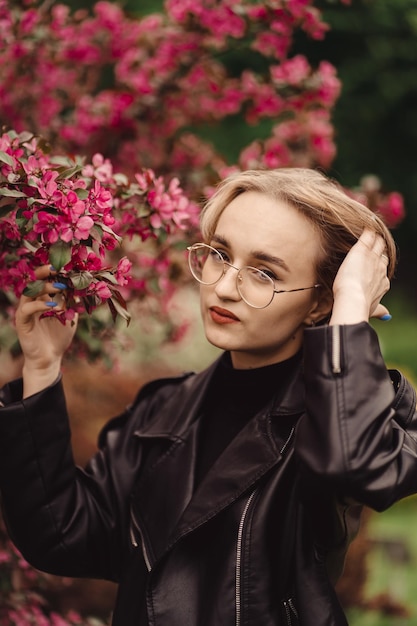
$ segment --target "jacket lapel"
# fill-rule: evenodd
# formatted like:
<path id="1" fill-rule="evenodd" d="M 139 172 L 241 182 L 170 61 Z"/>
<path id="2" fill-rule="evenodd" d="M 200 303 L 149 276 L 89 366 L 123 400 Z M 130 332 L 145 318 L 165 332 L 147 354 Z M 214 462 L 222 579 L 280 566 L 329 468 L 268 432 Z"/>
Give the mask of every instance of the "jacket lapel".
<path id="1" fill-rule="evenodd" d="M 135 521 L 139 527 L 151 565 L 165 550 L 173 531 L 192 497 L 194 490 L 194 472 L 198 438 L 198 417 L 202 401 L 216 366 L 216 362 L 202 373 L 190 377 L 180 384 L 173 395 L 145 426 L 134 433 L 146 445 L 147 440 L 151 445 L 162 444 L 165 449 L 150 469 L 143 472 L 135 486 L 132 496 L 132 508 Z"/>
<path id="2" fill-rule="evenodd" d="M 199 416 L 202 400 L 216 366 L 216 362 L 207 370 L 187 380 L 164 408 L 162 413 L 147 428 L 137 432 L 137 436 L 144 438 L 166 438 L 171 442 L 165 453 L 145 476 L 141 477 L 136 487 L 133 502 L 134 512 L 152 565 L 178 540 L 210 519 L 237 499 L 280 461 L 294 430 L 294 424 L 304 405 L 303 400 L 301 376 L 297 376 L 278 406 L 274 403 L 248 423 L 217 460 L 195 491 L 194 480 L 198 440 Z"/>

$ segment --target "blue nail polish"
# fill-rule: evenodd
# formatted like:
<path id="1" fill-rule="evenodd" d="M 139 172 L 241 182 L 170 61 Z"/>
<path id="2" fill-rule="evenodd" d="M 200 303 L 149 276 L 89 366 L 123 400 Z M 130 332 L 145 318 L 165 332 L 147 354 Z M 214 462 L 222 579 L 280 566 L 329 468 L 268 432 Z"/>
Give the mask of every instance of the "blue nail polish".
<path id="1" fill-rule="evenodd" d="M 67 285 L 63 283 L 59 282 L 54 282 L 53 285 L 54 288 L 62 290 L 67 289 Z"/>
<path id="2" fill-rule="evenodd" d="M 388 321 L 392 319 L 392 316 L 390 314 L 386 314 L 382 316 L 381 315 L 380 320 L 384 321 Z"/>
<path id="3" fill-rule="evenodd" d="M 49 269 L 52 271 L 56 271 L 53 265 L 52 266 L 51 264 Z"/>
<path id="4" fill-rule="evenodd" d="M 49 307 L 55 307 L 57 306 L 57 302 L 52 301 L 49 301 L 45 302 L 45 305 Z"/>

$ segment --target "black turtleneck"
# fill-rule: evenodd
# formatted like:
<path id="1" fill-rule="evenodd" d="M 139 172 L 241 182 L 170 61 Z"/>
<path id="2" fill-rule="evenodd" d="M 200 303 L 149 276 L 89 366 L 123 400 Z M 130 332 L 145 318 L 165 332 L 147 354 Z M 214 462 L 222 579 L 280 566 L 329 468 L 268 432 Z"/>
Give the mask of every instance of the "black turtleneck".
<path id="1" fill-rule="evenodd" d="M 267 406 L 274 396 L 281 397 L 301 358 L 301 352 L 282 362 L 254 369 L 234 369 L 231 362 L 230 353 L 226 352 L 221 358 L 208 389 L 202 409 L 202 413 L 199 438 L 199 451 L 196 470 L 196 483 L 198 484 L 223 451 L 248 421 L 258 413 L 262 408 Z"/>

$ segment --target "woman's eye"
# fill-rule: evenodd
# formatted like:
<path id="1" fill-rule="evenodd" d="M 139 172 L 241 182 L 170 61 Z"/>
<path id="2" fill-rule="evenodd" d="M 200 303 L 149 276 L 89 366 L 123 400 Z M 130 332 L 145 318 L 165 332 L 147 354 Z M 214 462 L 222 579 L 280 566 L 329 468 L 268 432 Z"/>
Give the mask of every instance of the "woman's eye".
<path id="1" fill-rule="evenodd" d="M 219 250 L 217 251 L 218 255 L 223 259 L 221 260 L 228 262 L 229 260 L 229 258 L 226 252 L 221 250 Z"/>
<path id="2" fill-rule="evenodd" d="M 261 269 L 263 270 L 259 270 L 259 272 L 265 275 L 269 278 L 275 282 L 275 281 L 279 280 L 275 273 L 271 270 L 267 269 Z"/>
<path id="3" fill-rule="evenodd" d="M 270 284 L 271 281 L 274 282 L 276 278 L 273 272 L 269 271 L 261 270 L 251 267 L 248 267 L 247 270 L 249 274 L 248 274 L 252 279 L 259 283 L 263 283 Z"/>

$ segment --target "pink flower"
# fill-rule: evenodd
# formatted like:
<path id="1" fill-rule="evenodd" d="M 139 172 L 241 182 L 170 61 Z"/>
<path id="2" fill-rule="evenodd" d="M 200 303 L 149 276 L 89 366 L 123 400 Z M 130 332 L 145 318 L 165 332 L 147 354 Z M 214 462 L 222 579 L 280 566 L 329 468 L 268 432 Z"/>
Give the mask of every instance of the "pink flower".
<path id="1" fill-rule="evenodd" d="M 94 182 L 94 187 L 90 191 L 89 195 L 89 199 L 91 210 L 97 211 L 99 209 L 103 210 L 111 208 L 113 200 L 111 192 L 103 187 L 101 185 L 100 181 L 96 179 Z"/>
<path id="2" fill-rule="evenodd" d="M 127 285 L 130 279 L 130 272 L 132 268 L 132 262 L 125 257 L 123 257 L 118 263 L 115 274 L 118 285 Z"/>
<path id="3" fill-rule="evenodd" d="M 91 285 L 89 289 L 89 293 L 98 296 L 101 300 L 105 300 L 110 298 L 112 297 L 112 293 L 106 282 L 102 281 L 98 281 L 97 283 Z"/>
<path id="4" fill-rule="evenodd" d="M 43 242 L 48 244 L 52 244 L 57 242 L 59 238 L 60 223 L 59 219 L 55 216 L 51 214 L 44 211 L 39 211 L 37 214 L 37 219 L 38 221 L 34 224 L 33 229 L 34 233 L 40 234 Z"/>
<path id="5" fill-rule="evenodd" d="M 92 218 L 88 216 L 82 216 L 76 223 L 74 234 L 75 237 L 80 240 L 85 240 L 89 238 L 91 228 L 94 226 L 94 222 Z"/>
<path id="6" fill-rule="evenodd" d="M 84 168 L 82 172 L 84 176 L 94 177 L 102 183 L 111 183 L 113 176 L 113 168 L 111 163 L 109 159 L 104 159 L 103 155 L 96 153 L 92 158 L 92 164 L 87 164 Z"/>
<path id="7" fill-rule="evenodd" d="M 4 550 L 0 550 L 0 564 L 4 563 L 8 563 L 11 561 L 11 557 L 10 553 Z"/>
<path id="8" fill-rule="evenodd" d="M 64 224 L 60 230 L 60 238 L 64 241 L 68 243 L 76 239 L 81 241 L 89 238 L 91 229 L 94 225 L 94 222 L 92 218 L 85 215 L 75 220 L 73 224 L 69 225 Z"/>
<path id="9" fill-rule="evenodd" d="M 59 174 L 57 171 L 48 170 L 42 174 L 42 179 L 37 179 L 38 187 L 41 197 L 47 200 L 57 191 L 57 185 L 56 180 Z"/>
<path id="10" fill-rule="evenodd" d="M 272 78 L 275 83 L 282 83 L 290 85 L 298 85 L 307 78 L 311 70 L 310 66 L 306 58 L 302 55 L 298 55 L 289 60 L 284 61 L 279 65 L 272 66 L 270 70 Z"/>

